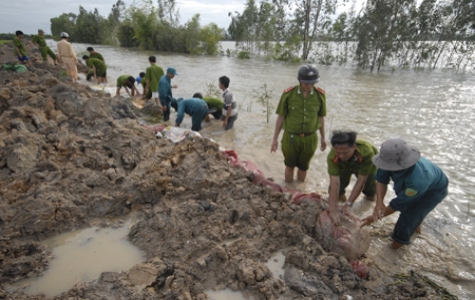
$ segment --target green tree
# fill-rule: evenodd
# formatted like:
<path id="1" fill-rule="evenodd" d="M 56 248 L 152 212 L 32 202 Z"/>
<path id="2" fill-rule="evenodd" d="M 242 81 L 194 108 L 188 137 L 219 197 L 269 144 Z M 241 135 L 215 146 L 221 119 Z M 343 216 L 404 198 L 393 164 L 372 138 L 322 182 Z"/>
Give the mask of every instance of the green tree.
<path id="1" fill-rule="evenodd" d="M 205 26 L 201 29 L 199 34 L 202 52 L 209 55 L 216 55 L 218 52 L 218 45 L 219 41 L 223 38 L 222 31 L 215 23 L 211 23 Z"/>
<path id="2" fill-rule="evenodd" d="M 232 19 L 229 28 L 228 26 L 228 31 L 232 39 L 236 41 L 236 44 L 239 49 L 248 53 L 253 53 L 255 44 L 258 39 L 257 30 L 259 22 L 259 18 L 258 9 L 256 5 L 255 0 L 247 0 L 244 10 L 242 14 L 235 12 L 235 15 L 230 14 Z"/>
<path id="3" fill-rule="evenodd" d="M 308 57 L 314 43 L 317 39 L 319 35 L 330 23 L 330 16 L 335 13 L 338 4 L 341 0 L 294 0 L 294 4 L 296 7 L 293 20 L 292 21 L 292 35 L 300 35 L 302 38 L 302 59 L 306 60 Z M 348 0 L 343 0 L 340 2 L 345 2 Z"/>
<path id="4" fill-rule="evenodd" d="M 89 12 L 85 10 L 82 6 L 79 6 L 79 14 L 76 20 L 76 24 L 75 37 L 78 42 L 94 44 L 101 44 L 103 35 L 102 26 L 104 22 L 104 18 L 99 15 L 97 8 L 93 12 Z"/>
<path id="5" fill-rule="evenodd" d="M 122 22 L 124 18 L 123 16 L 125 11 L 125 4 L 122 0 L 118 0 L 113 6 L 106 21 L 104 23 L 104 29 L 103 27 L 104 36 L 103 43 L 107 44 L 118 45 L 119 43 L 119 34 Z"/>
<path id="6" fill-rule="evenodd" d="M 50 19 L 51 25 L 51 31 L 53 36 L 57 39 L 59 39 L 61 31 L 62 32 L 66 32 L 71 36 L 70 40 L 72 41 L 76 41 L 75 32 L 75 23 L 78 15 L 71 13 L 68 14 L 64 13 L 59 16 L 60 17 L 52 18 Z"/>
<path id="7" fill-rule="evenodd" d="M 200 16 L 199 14 L 195 14 L 190 21 L 189 21 L 185 24 L 186 32 L 186 46 L 187 52 L 191 53 L 192 54 L 197 54 L 201 51 L 199 47 L 200 45 L 200 38 L 199 36 L 201 28 L 200 27 L 200 21 L 199 23 Z"/>

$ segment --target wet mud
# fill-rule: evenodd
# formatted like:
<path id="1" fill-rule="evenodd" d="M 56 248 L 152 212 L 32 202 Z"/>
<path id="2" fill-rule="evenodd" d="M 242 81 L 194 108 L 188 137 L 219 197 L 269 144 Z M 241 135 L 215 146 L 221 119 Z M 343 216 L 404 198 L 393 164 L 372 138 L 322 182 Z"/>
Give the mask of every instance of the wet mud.
<path id="1" fill-rule="evenodd" d="M 61 68 L 35 60 L 31 69 L 23 74 L 0 70 L 0 299 L 49 299 L 43 295 L 30 296 L 20 291 L 8 292 L 4 286 L 45 272 L 53 256 L 40 240 L 74 229 L 96 226 L 120 226 L 131 219 L 135 220 L 129 235 L 129 240 L 146 254 L 146 261 L 125 272 L 103 272 L 98 280 L 80 283 L 53 299 L 209 299 L 205 291 L 230 289 L 256 299 L 443 299 L 417 275 L 406 277 L 403 281 L 361 265 L 355 266 L 355 258 L 332 250 L 332 246 L 322 241 L 335 230 L 326 226 L 322 218 L 326 203 L 303 199 L 299 205 L 293 204 L 291 193 L 276 191 L 268 186 L 253 183 L 256 175 L 244 168 L 232 166 L 217 144 L 207 138 L 191 137 L 176 144 L 165 138 L 155 138 L 155 132 L 140 125 L 137 118 L 157 111 L 152 106 L 139 110 L 128 99 L 94 91 L 82 84 L 72 84 L 68 77 L 61 77 Z M 280 249 L 285 255 L 284 278 L 275 278 L 266 265 L 272 254 Z M 0 48 L 1 62 L 8 62 L 9 45 Z M 358 252 L 358 260 L 365 256 Z"/>

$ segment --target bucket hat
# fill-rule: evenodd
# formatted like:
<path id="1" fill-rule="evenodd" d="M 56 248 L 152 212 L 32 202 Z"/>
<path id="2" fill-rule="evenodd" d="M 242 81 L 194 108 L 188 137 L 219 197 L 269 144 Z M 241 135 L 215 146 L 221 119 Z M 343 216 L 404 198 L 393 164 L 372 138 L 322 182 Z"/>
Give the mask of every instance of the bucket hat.
<path id="1" fill-rule="evenodd" d="M 392 171 L 398 171 L 406 169 L 416 164 L 419 159 L 421 155 L 419 150 L 417 148 L 410 146 L 402 139 L 397 138 L 388 140 L 382 143 L 379 154 L 373 155 L 372 161 L 377 167 L 383 170 Z"/>

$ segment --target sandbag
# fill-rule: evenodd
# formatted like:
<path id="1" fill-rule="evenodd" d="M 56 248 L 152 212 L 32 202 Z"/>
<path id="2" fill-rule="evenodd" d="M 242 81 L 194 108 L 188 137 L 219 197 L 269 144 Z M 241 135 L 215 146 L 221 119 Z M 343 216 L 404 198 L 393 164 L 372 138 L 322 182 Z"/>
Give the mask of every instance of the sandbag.
<path id="1" fill-rule="evenodd" d="M 316 224 L 316 238 L 327 251 L 334 252 L 347 258 L 347 260 L 355 260 L 361 257 L 368 250 L 370 243 L 369 229 L 367 227 L 359 228 L 361 221 L 349 210 L 344 214 L 340 212 L 340 226 L 335 226 L 331 219 L 327 209 L 320 214 Z"/>
<path id="2" fill-rule="evenodd" d="M 20 73 L 28 71 L 27 67 L 21 64 L 15 64 L 11 65 L 7 64 L 5 64 L 1 67 L 5 70 L 9 70 L 14 71 L 18 73 Z"/>

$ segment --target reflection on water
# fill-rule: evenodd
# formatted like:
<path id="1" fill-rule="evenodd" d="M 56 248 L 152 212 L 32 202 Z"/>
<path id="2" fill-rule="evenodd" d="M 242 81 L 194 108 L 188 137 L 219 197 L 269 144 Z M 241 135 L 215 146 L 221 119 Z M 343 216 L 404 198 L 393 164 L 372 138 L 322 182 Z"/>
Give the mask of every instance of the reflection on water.
<path id="1" fill-rule="evenodd" d="M 140 263 L 145 260 L 141 252 L 126 239 L 129 232 L 129 226 L 124 226 L 118 229 L 94 227 L 78 231 L 63 234 L 44 241 L 45 244 L 52 249 L 53 258 L 43 276 L 32 278 L 16 284 L 10 288 L 13 291 L 19 288 L 26 287 L 22 290 L 27 294 L 34 295 L 43 293 L 47 296 L 54 296 L 70 289 L 77 283 L 91 281 L 97 279 L 102 272 L 113 272 L 126 271 L 136 264 Z"/>
<path id="2" fill-rule="evenodd" d="M 401 249 L 397 252 L 388 250 L 387 245 L 397 214 L 384 221 L 381 234 L 375 236 L 369 252 L 375 267 L 394 273 L 413 269 L 420 270 L 437 282 L 449 287 L 450 291 L 466 299 L 475 299 L 475 286 L 473 278 L 465 274 L 475 274 L 474 243 L 475 199 L 475 140 L 473 133 L 475 121 L 475 104 L 472 99 L 475 92 L 474 74 L 456 74 L 449 70 L 415 70 L 403 69 L 393 72 L 367 73 L 348 66 L 318 66 L 322 80 L 317 84 L 327 92 L 326 140 L 330 138 L 332 129 L 351 129 L 359 132 L 359 138 L 371 142 L 378 148 L 384 140 L 399 137 L 418 147 L 424 156 L 439 165 L 445 172 L 450 180 L 449 195 L 426 219 L 422 225 L 423 235 L 415 238 L 413 245 Z M 108 64 L 109 84 L 113 86 L 117 77 L 124 74 L 136 76 L 149 66 L 148 55 L 157 56 L 157 64 L 165 68 L 173 65 L 179 74 L 171 81 L 179 87 L 173 91 L 175 97 L 189 97 L 196 92 L 206 93 L 208 83 L 217 86 L 219 76 L 226 75 L 231 78 L 230 89 L 234 94 L 238 103 L 239 117 L 233 130 L 224 133 L 221 121 L 212 121 L 203 125 L 202 135 L 213 139 L 223 147 L 236 150 L 240 158 L 253 161 L 269 177 L 273 177 L 276 183 L 284 184 L 284 169 L 282 152 L 269 153 L 276 117 L 274 113 L 267 125 L 264 109 L 256 100 L 265 83 L 271 95 L 272 104 L 276 107 L 283 90 L 297 83 L 297 72 L 300 64 L 274 62 L 261 59 L 241 60 L 234 57 L 210 57 L 136 50 L 94 45 L 95 50 L 103 54 Z M 325 193 L 328 187 L 326 160 L 330 147 L 325 152 L 317 151 L 312 161 L 306 183 L 291 185 L 301 190 Z M 360 217 L 371 213 L 373 205 L 361 199 L 353 208 Z M 88 44 L 73 44 L 77 52 L 84 52 Z M 182 127 L 192 128 L 190 118 L 186 116 Z M 386 204 L 394 195 L 391 189 L 387 194 Z M 224 48 L 233 47 L 233 43 L 223 43 Z"/>

